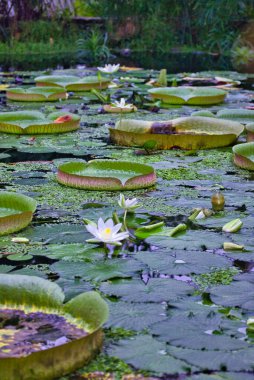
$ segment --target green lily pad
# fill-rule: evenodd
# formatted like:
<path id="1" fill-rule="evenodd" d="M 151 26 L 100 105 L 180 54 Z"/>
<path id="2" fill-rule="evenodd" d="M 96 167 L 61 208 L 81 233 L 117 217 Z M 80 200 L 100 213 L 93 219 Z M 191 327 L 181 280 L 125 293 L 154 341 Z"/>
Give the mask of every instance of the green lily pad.
<path id="1" fill-rule="evenodd" d="M 230 285 L 226 285 L 214 287 L 210 290 L 210 294 L 211 298 L 214 303 L 222 306 L 231 307 L 240 307 L 249 310 L 253 310 L 254 306 L 254 296 L 252 291 L 253 285 L 252 283 L 242 280 L 244 281 L 233 281 Z"/>
<path id="2" fill-rule="evenodd" d="M 60 133 L 67 132 L 75 130 L 79 128 L 79 124 L 80 118 L 78 115 L 67 112 L 55 112 L 50 114 L 46 116 L 42 113 L 38 111 L 19 111 L 15 112 L 8 112 L 0 113 L 0 132 L 19 134 L 35 134 L 56 133 Z"/>
<path id="3" fill-rule="evenodd" d="M 8 192 L 0 192 L 0 236 L 12 233 L 20 230 L 26 227 L 31 222 L 37 203 L 34 199 L 21 194 Z"/>
<path id="4" fill-rule="evenodd" d="M 249 142 L 254 141 L 254 123 L 251 123 L 247 124 L 245 128 L 247 133 L 247 142 Z"/>
<path id="5" fill-rule="evenodd" d="M 151 270 L 160 272 L 161 274 L 176 275 L 185 275 L 205 273 L 211 272 L 215 268 L 225 268 L 231 266 L 231 262 L 224 257 L 217 255 L 205 252 L 187 251 L 180 251 L 174 250 L 174 252 L 165 254 L 157 252 L 149 253 L 150 252 L 139 253 L 138 258 L 141 262 L 147 265 Z"/>
<path id="6" fill-rule="evenodd" d="M 98 261 L 91 263 L 86 263 L 85 267 L 80 266 L 78 263 L 74 263 L 58 262 L 52 265 L 51 269 L 59 274 L 64 278 L 74 278 L 74 276 L 82 278 L 86 280 L 92 280 L 98 282 L 105 281 L 110 279 L 123 278 L 129 278 L 135 276 L 135 274 L 142 270 L 145 267 L 141 263 L 133 260 L 128 260 L 120 259 L 108 260 L 106 259 L 102 261 Z"/>
<path id="7" fill-rule="evenodd" d="M 157 278 L 153 278 L 149 280 L 148 284 L 145 284 L 139 280 L 133 280 L 131 281 L 125 280 L 115 283 L 106 283 L 102 284 L 100 290 L 104 293 L 109 295 L 113 295 L 119 297 L 124 301 L 133 302 L 153 302 L 174 301 L 181 298 L 185 297 L 193 293 L 194 289 L 189 285 L 181 281 L 170 279 Z"/>
<path id="8" fill-rule="evenodd" d="M 68 91 L 88 91 L 94 88 L 97 89 L 103 89 L 107 88 L 110 82 L 110 79 L 103 77 L 99 78 L 96 76 L 89 76 L 81 78 L 77 76 L 65 75 L 59 76 L 40 76 L 35 78 L 36 86 L 51 86 L 64 87 Z"/>
<path id="9" fill-rule="evenodd" d="M 217 104 L 223 102 L 225 98 L 227 93 L 221 89 L 204 87 L 161 87 L 159 88 L 155 88 L 148 90 L 151 96 L 156 99 L 160 99 L 164 102 L 170 104 L 175 104 L 202 105 L 206 105 Z"/>
<path id="10" fill-rule="evenodd" d="M 159 375 L 163 375 L 165 373 L 175 375 L 178 373 L 186 373 L 190 371 L 187 362 L 177 359 L 172 356 L 167 354 L 167 347 L 165 343 L 160 342 L 148 335 L 140 335 L 128 340 L 122 340 L 118 342 L 116 346 L 110 347 L 108 351 L 110 355 L 119 357 L 120 358 L 136 368 L 145 369 L 143 370 L 155 372 Z"/>
<path id="11" fill-rule="evenodd" d="M 19 378 L 35 380 L 39 379 L 46 380 L 50 380 L 68 373 L 85 364 L 97 353 L 102 344 L 101 325 L 105 323 L 108 317 L 108 307 L 97 292 L 89 292 L 80 294 L 63 305 L 64 295 L 60 287 L 56 284 L 38 277 L 22 275 L 2 274 L 0 280 L 0 299 L 5 301 L 0 307 L 0 312 L 5 315 L 17 314 L 27 316 L 31 325 L 34 321 L 38 323 L 39 318 L 43 318 L 50 314 L 52 322 L 58 316 L 62 318 L 62 323 L 71 323 L 72 329 L 77 327 L 80 333 L 78 337 L 71 340 L 67 339 L 62 339 L 56 345 L 46 347 L 42 350 L 39 343 L 30 351 L 25 350 L 18 352 L 12 349 L 12 340 L 15 345 L 15 335 L 20 330 L 14 329 L 11 330 L 12 334 L 8 336 L 9 330 L 5 327 L 1 330 L 3 343 L 0 347 L 0 364 L 1 380 L 16 380 L 18 372 Z M 23 328 L 23 334 L 27 330 Z"/>
<path id="12" fill-rule="evenodd" d="M 234 163 L 238 166 L 244 169 L 250 170 L 254 170 L 254 142 L 247 142 L 249 143 L 245 143 L 237 145 L 233 147 L 234 159 Z"/>
<path id="13" fill-rule="evenodd" d="M 118 327 L 123 328 L 129 330 L 140 331 L 157 322 L 163 321 L 167 318 L 165 311 L 162 306 L 158 304 L 142 303 L 131 303 L 123 302 L 118 301 L 118 302 L 109 302 L 110 316 L 108 323 L 107 321 L 106 327 Z"/>
<path id="14" fill-rule="evenodd" d="M 7 92 L 6 93 L 7 99 L 17 101 L 27 102 L 46 101 L 56 101 L 62 99 L 62 100 L 67 99 L 67 94 L 65 90 L 61 88 L 53 87 L 37 87 L 23 88 L 19 87 L 21 88 L 8 88 Z"/>
<path id="15" fill-rule="evenodd" d="M 208 110 L 202 110 L 196 111 L 191 114 L 191 116 L 197 116 L 204 117 L 202 116 L 212 117 L 220 119 L 223 119 L 235 121 L 243 124 L 252 123 L 254 120 L 254 110 L 244 109 L 237 109 L 227 108 L 229 109 L 224 109 L 220 110 L 216 113 L 214 113 Z"/>
<path id="16" fill-rule="evenodd" d="M 169 149 L 176 148 L 194 150 L 226 146 L 232 144 L 245 129 L 240 123 L 227 121 L 209 117 L 199 117 L 184 117 L 166 121 L 149 121 L 126 119 L 117 122 L 115 128 L 110 128 L 110 136 L 113 142 L 119 145 L 134 146 L 138 146 L 142 147 L 149 141 L 155 141 L 155 145 L 154 149 Z"/>
<path id="17" fill-rule="evenodd" d="M 123 161 L 103 160 L 94 160 L 87 163 L 78 161 L 69 162 L 61 165 L 58 168 L 57 180 L 62 184 L 73 187 L 78 188 L 92 190 L 130 190 L 152 186 L 156 180 L 156 176 L 153 168 L 150 166 L 142 164 Z"/>

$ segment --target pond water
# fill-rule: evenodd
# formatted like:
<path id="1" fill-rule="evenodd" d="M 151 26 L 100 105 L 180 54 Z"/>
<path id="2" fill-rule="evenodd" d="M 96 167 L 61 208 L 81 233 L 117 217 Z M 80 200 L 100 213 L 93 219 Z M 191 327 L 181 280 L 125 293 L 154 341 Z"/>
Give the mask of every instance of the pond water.
<path id="1" fill-rule="evenodd" d="M 55 135 L 30 135 L 0 134 L 0 190 L 16 191 L 32 197 L 39 203 L 31 225 L 18 233 L 0 237 L 0 273 L 34 275 L 54 281 L 64 290 L 67 300 L 80 293 L 91 289 L 98 290 L 107 301 L 110 309 L 110 317 L 105 327 L 106 336 L 102 353 L 90 364 L 64 379 L 83 379 L 88 372 L 100 371 L 114 373 L 118 380 L 125 374 L 141 372 L 158 378 L 171 379 L 207 380 L 224 379 L 233 380 L 254 379 L 253 360 L 254 355 L 253 334 L 247 327 L 247 321 L 254 313 L 253 281 L 254 247 L 253 231 L 254 227 L 253 174 L 234 165 L 231 147 L 204 150 L 186 151 L 176 149 L 160 151 L 149 149 L 118 146 L 110 142 L 108 129 L 119 119 L 119 114 L 104 113 L 100 100 L 91 92 L 71 93 L 68 100 L 51 103 L 10 102 L 2 91 L 0 97 L 0 111 L 37 110 L 47 113 L 61 110 L 81 115 L 81 127 L 77 131 Z M 104 158 L 150 164 L 157 172 L 157 184 L 147 189 L 123 192 L 126 198 L 137 198 L 140 207 L 126 217 L 132 239 L 107 255 L 100 244 L 90 244 L 85 241 L 93 236 L 85 229 L 84 218 L 97 222 L 99 218 L 108 219 L 116 212 L 122 222 L 125 215 L 118 205 L 119 192 L 81 190 L 60 185 L 56 180 L 57 166 L 68 159 L 87 160 Z M 117 72 L 116 78 L 127 76 L 134 79 L 103 92 L 111 95 L 112 101 L 124 98 L 138 106 L 137 113 L 122 115 L 124 119 L 161 121 L 189 115 L 195 111 L 207 109 L 215 113 L 223 108 L 242 109 L 253 105 L 252 83 L 247 76 L 230 71 L 197 73 L 197 77 L 206 77 L 206 85 L 214 84 L 214 76 L 226 77 L 247 84 L 244 89 L 241 84 L 228 89 L 225 103 L 208 107 L 182 105 L 161 108 L 151 103 L 147 95 L 148 79 L 157 77 L 158 71 L 148 69 L 131 72 Z M 225 197 L 225 209 L 204 219 L 188 220 L 194 208 L 211 209 L 211 195 L 219 189 Z M 36 76 L 44 74 L 44 71 L 16 71 L 1 74 L 2 84 L 29 86 L 33 84 Z M 243 220 L 243 227 L 236 233 L 222 233 L 223 224 L 237 218 Z M 148 233 L 137 228 L 164 221 L 164 234 Z M 94 73 L 94 69 L 53 70 L 53 74 L 77 74 L 81 76 Z M 185 74 L 175 74 L 173 68 L 168 77 L 169 83 L 176 80 L 179 85 L 197 83 L 184 79 Z M 243 250 L 223 250 L 225 241 L 245 246 Z M 171 237 L 170 231 L 181 223 L 188 228 Z M 29 244 L 18 244 L 11 240 L 13 236 L 29 238 Z M 141 83 L 135 83 L 135 78 L 143 79 Z M 246 138 L 243 134 L 239 141 L 244 142 Z M 148 59 L 147 64 L 153 65 Z"/>
<path id="2" fill-rule="evenodd" d="M 132 52 L 128 50 L 123 50 L 112 55 L 111 61 L 116 63 L 120 62 L 123 65 L 135 67 L 142 67 L 146 69 L 154 69 L 158 70 L 162 68 L 168 69 L 170 73 L 187 72 L 193 72 L 205 70 L 232 70 L 233 68 L 230 57 L 229 56 L 215 55 L 201 52 L 187 53 L 177 53 L 177 52 L 168 54 L 145 52 Z M 55 69 L 59 67 L 65 68 L 74 67 L 79 64 L 89 64 L 85 61 L 80 61 L 74 54 L 73 56 L 68 53 L 60 53 L 56 55 L 52 54 L 45 55 L 38 53 L 39 54 L 15 55 L 11 54 L 8 56 L 0 54 L 0 66 L 2 71 L 15 70 L 43 70 L 47 68 Z"/>

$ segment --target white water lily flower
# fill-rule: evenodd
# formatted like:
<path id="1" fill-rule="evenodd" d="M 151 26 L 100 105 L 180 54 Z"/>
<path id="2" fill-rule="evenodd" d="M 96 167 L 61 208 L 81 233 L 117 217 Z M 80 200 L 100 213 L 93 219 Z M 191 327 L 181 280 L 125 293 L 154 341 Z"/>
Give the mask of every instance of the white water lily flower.
<path id="1" fill-rule="evenodd" d="M 107 64 L 103 67 L 97 67 L 98 70 L 106 74 L 112 74 L 118 71 L 120 66 L 120 64 L 116 64 L 110 65 L 112 64 Z"/>
<path id="2" fill-rule="evenodd" d="M 116 245 L 121 245 L 120 241 L 128 238 L 130 233 L 126 232 L 118 232 L 121 228 L 122 227 L 122 223 L 121 223 L 114 225 L 114 223 L 112 219 L 108 219 L 105 223 L 101 217 L 98 221 L 98 225 L 89 224 L 87 225 L 86 226 L 87 231 L 91 233 L 95 238 L 96 239 L 92 239 L 86 240 L 87 242 L 92 243 L 102 242 L 107 244 Z"/>
<path id="3" fill-rule="evenodd" d="M 124 98 L 122 98 L 121 97 L 120 102 L 118 101 L 114 101 L 116 102 L 112 103 L 112 107 L 113 106 L 123 109 L 128 109 L 126 108 L 130 109 L 134 107 L 133 104 L 126 104 L 126 102 Z"/>
<path id="4" fill-rule="evenodd" d="M 124 209 L 130 211 L 135 209 L 139 207 L 140 207 L 136 198 L 130 199 L 125 199 L 124 195 L 122 194 L 120 194 L 120 198 L 118 202 L 119 206 Z"/>

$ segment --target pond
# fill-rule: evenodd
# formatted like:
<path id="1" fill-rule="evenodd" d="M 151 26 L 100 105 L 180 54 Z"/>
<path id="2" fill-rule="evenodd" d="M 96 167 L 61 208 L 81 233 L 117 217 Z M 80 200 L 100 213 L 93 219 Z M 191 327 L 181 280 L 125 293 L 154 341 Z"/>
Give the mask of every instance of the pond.
<path id="1" fill-rule="evenodd" d="M 254 314 L 253 284 L 254 280 L 254 206 L 253 202 L 254 182 L 253 172 L 239 168 L 233 161 L 232 145 L 217 148 L 180 150 L 178 144 L 167 150 L 158 150 L 153 144 L 137 147 L 118 145 L 109 139 L 109 130 L 120 120 L 121 128 L 130 119 L 152 122 L 148 125 L 172 125 L 169 121 L 206 111 L 213 112 L 213 120 L 220 120 L 218 112 L 225 110 L 229 111 L 223 120 L 230 126 L 239 121 L 245 124 L 254 120 L 252 78 L 232 71 L 205 71 L 194 74 L 176 73 L 167 75 L 168 86 L 207 86 L 222 85 L 226 92 L 226 98 L 223 103 L 206 106 L 182 104 L 166 106 L 148 96 L 149 80 L 158 78 L 159 71 L 145 69 L 136 71 L 119 71 L 114 75 L 115 85 L 100 93 L 87 91 L 79 92 L 69 91 L 69 99 L 52 102 L 15 102 L 6 99 L 5 90 L 0 95 L 0 112 L 39 111 L 47 115 L 56 112 L 70 113 L 80 117 L 80 128 L 70 132 L 55 134 L 15 134 L 0 132 L 0 188 L 5 191 L 21 193 L 37 201 L 37 209 L 29 226 L 19 232 L 0 237 L 0 274 L 36 276 L 58 285 L 64 291 L 66 302 L 83 292 L 94 290 L 100 293 L 109 306 L 110 316 L 104 327 L 105 338 L 102 352 L 88 365 L 61 380 L 92 378 L 88 373 L 98 371 L 97 378 L 111 378 L 106 373 L 115 375 L 116 380 L 132 373 L 158 378 L 182 380 L 253 379 L 253 325 L 247 323 Z M 156 171 L 157 182 L 149 187 L 123 191 L 125 199 L 137 198 L 138 207 L 125 215 L 119 201 L 120 191 L 96 191 L 66 186 L 57 181 L 57 167 L 69 161 L 87 161 L 100 159 L 121 161 L 149 165 Z M 127 224 L 130 237 L 122 246 L 109 250 L 99 243 L 85 241 L 93 237 L 86 227 L 84 220 L 97 222 L 100 217 L 104 220 L 114 217 Z M 96 74 L 96 68 L 80 68 L 45 71 L 18 71 L 1 73 L 1 84 L 26 88 L 33 85 L 35 77 L 46 74 L 83 76 Z M 110 96 L 110 103 L 125 98 L 127 103 L 134 103 L 138 110 L 134 113 L 106 113 L 101 99 Z M 212 211 L 211 197 L 216 191 L 224 195 L 226 205 L 219 211 Z M 240 219 L 243 223 L 238 231 L 226 232 L 221 228 L 234 219 Z M 12 237 L 28 239 L 26 243 L 17 243 Z M 241 134 L 238 143 L 246 142 L 246 134 Z M 120 174 L 124 181 L 134 173 Z M 214 132 L 205 130 L 201 134 L 209 135 Z M 199 210 L 193 218 L 194 209 Z"/>
<path id="2" fill-rule="evenodd" d="M 113 52 L 112 59 L 116 63 L 120 62 L 123 65 L 135 67 L 142 67 L 146 69 L 153 69 L 160 70 L 162 67 L 168 69 L 170 73 L 187 72 L 194 72 L 204 70 L 232 70 L 233 68 L 231 61 L 230 56 L 216 55 L 202 52 L 184 53 L 175 52 L 171 53 L 132 52 L 127 49 L 121 51 Z M 50 54 L 29 54 L 17 55 L 11 54 L 7 56 L 0 54 L 0 66 L 3 71 L 15 70 L 43 70 L 46 68 L 51 68 L 56 69 L 57 67 L 68 68 L 72 66 L 74 67 L 79 64 L 89 64 L 86 60 L 82 61 L 73 53 L 65 52 L 67 53 Z"/>

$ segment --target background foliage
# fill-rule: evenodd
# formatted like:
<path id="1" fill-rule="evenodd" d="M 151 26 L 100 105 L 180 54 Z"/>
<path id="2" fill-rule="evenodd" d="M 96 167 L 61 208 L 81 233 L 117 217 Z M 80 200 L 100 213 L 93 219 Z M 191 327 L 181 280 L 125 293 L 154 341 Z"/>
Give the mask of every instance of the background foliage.
<path id="1" fill-rule="evenodd" d="M 7 44 L 13 48 L 18 44 L 28 43 L 30 52 L 33 48 L 32 44 L 43 43 L 45 52 L 53 50 L 62 51 L 64 45 L 66 50 L 72 52 L 76 41 L 80 39 L 86 40 L 92 37 L 91 30 L 95 24 L 89 27 L 85 24 L 76 24 L 77 17 L 101 17 L 103 22 L 95 26 L 98 40 L 105 39 L 105 34 L 108 34 L 107 45 L 112 48 L 128 48 L 140 51 L 146 51 L 169 52 L 171 48 L 190 49 L 200 49 L 211 52 L 222 53 L 229 52 L 242 28 L 254 15 L 254 0 L 133 0 L 65 0 L 60 2 L 66 4 L 61 8 L 53 8 L 58 1 L 2 0 L 0 4 L 0 42 Z M 4 46 L 0 44 L 0 51 L 4 52 Z M 97 34 L 99 29 L 101 37 Z"/>

